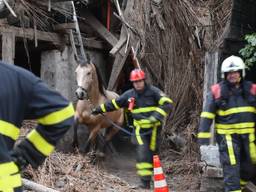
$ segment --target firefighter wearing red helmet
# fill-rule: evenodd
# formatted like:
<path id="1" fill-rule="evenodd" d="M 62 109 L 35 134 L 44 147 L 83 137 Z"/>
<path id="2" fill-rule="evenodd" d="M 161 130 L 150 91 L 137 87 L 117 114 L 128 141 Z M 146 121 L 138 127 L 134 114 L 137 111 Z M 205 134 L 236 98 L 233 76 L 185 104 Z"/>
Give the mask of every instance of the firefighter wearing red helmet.
<path id="1" fill-rule="evenodd" d="M 144 80 L 145 78 L 145 72 L 143 70 L 139 69 L 134 69 L 130 74 L 130 81 L 134 82 L 135 81 Z"/>
<path id="2" fill-rule="evenodd" d="M 171 110 L 173 105 L 173 101 L 168 97 L 158 88 L 145 82 L 145 72 L 140 69 L 133 69 L 130 74 L 130 80 L 133 84 L 133 88 L 125 92 L 118 98 L 107 102 L 93 109 L 92 114 L 94 115 L 119 109 L 120 108 L 125 108 L 130 111 L 133 119 L 133 124 L 135 128 L 136 153 L 136 157 L 137 163 L 136 162 L 137 173 L 141 181 L 140 188 L 150 189 L 151 177 L 153 173 L 153 167 L 152 163 L 153 155 L 156 154 L 159 146 L 159 134 L 161 130 L 162 125 L 166 117 Z"/>

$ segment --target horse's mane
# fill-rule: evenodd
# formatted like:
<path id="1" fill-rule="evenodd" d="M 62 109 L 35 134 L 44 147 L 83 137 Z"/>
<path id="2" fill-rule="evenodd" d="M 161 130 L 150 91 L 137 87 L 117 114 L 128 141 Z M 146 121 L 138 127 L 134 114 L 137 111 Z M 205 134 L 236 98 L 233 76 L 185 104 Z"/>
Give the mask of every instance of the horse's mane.
<path id="1" fill-rule="evenodd" d="M 104 86 L 103 81 L 98 68 L 95 64 L 91 64 L 95 67 L 96 71 L 96 74 L 98 78 L 99 90 L 100 93 L 106 97 L 105 87 Z"/>

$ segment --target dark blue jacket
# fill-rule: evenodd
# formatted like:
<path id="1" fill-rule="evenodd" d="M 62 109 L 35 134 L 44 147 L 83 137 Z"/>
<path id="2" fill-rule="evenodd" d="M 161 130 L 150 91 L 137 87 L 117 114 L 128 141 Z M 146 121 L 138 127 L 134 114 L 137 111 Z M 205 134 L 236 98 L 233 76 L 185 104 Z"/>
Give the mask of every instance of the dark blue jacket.
<path id="1" fill-rule="evenodd" d="M 128 108 L 130 98 L 134 98 L 135 100 L 135 104 L 133 110 L 130 111 L 132 115 L 132 117 L 134 121 L 135 126 L 140 125 L 141 128 L 147 128 L 151 126 L 151 122 L 147 119 L 151 116 L 155 117 L 159 122 L 160 125 L 164 119 L 170 111 L 171 110 L 173 101 L 169 98 L 163 94 L 163 92 L 157 88 L 151 85 L 149 85 L 145 84 L 145 89 L 141 92 L 136 91 L 135 89 L 131 89 L 122 94 L 120 97 L 111 101 L 106 102 L 106 103 L 101 105 L 100 108 L 101 112 L 104 112 L 116 110 L 120 108 Z"/>
<path id="2" fill-rule="evenodd" d="M 251 82 L 243 81 L 240 87 L 236 88 L 232 86 L 226 81 L 223 81 L 218 84 L 213 86 L 214 87 L 218 86 L 218 97 L 216 98 L 215 93 L 211 92 L 208 95 L 206 103 L 204 108 L 201 114 L 198 137 L 200 144 L 209 144 L 209 138 L 211 137 L 210 128 L 214 119 L 215 121 L 215 129 L 217 134 L 249 134 L 255 132 L 256 98 L 254 91 L 251 89 L 255 86 Z"/>
<path id="3" fill-rule="evenodd" d="M 30 72 L 17 66 L 0 62 L 0 190 L 9 188 L 10 189 L 19 188 L 21 185 L 20 175 L 17 167 L 12 160 L 11 155 L 15 142 L 19 136 L 20 128 L 24 119 L 34 119 L 38 121 L 38 126 L 29 133 L 23 141 L 16 146 L 15 150 L 18 150 L 20 155 L 29 163 L 34 167 L 36 167 L 41 164 L 46 157 L 53 151 L 57 142 L 64 134 L 73 123 L 73 116 L 74 112 L 73 105 L 67 100 L 55 91 L 50 89 L 37 77 Z M 9 180 L 4 186 L 5 180 Z"/>

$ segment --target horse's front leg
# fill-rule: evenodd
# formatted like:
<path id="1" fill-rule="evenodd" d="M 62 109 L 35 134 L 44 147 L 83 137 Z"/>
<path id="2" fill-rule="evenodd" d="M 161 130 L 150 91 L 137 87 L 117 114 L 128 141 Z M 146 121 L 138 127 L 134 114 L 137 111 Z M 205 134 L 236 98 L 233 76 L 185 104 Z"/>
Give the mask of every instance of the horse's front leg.
<path id="1" fill-rule="evenodd" d="M 91 112 L 85 111 L 82 113 L 82 121 L 86 124 L 94 124 L 92 125 L 98 124 L 99 118 L 98 116 L 100 115 L 92 115 Z"/>
<path id="2" fill-rule="evenodd" d="M 105 137 L 105 144 L 103 150 L 104 151 L 106 151 L 107 146 L 111 152 L 115 154 L 117 154 L 117 152 L 111 141 L 114 135 L 116 135 L 116 133 L 120 130 L 116 128 L 115 128 L 111 126 L 110 128 L 109 126 L 107 133 Z"/>
<path id="3" fill-rule="evenodd" d="M 93 125 L 95 126 L 91 125 L 90 128 L 90 132 L 87 142 L 87 146 L 88 144 L 89 146 L 90 142 L 93 147 L 94 149 L 96 146 L 96 144 L 97 136 L 101 128 L 102 127 L 98 124 L 99 125 Z"/>
<path id="4" fill-rule="evenodd" d="M 112 139 L 115 134 L 116 136 L 116 133 L 120 130 L 112 126 L 110 128 L 109 126 L 107 133 L 105 137 L 106 142 L 108 142 Z"/>

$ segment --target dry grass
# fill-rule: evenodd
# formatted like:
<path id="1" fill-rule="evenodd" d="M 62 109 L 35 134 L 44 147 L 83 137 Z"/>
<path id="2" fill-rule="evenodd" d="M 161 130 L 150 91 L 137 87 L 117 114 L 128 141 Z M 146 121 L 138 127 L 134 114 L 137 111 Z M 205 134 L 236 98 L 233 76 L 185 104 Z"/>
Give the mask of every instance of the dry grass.
<path id="1" fill-rule="evenodd" d="M 85 191 L 83 192 L 96 191 L 120 191 L 130 192 L 134 191 L 129 184 L 119 178 L 115 176 L 105 172 L 97 166 L 92 165 L 87 157 L 82 156 L 78 154 L 72 154 L 54 153 L 49 157 L 39 169 L 35 171 L 29 167 L 24 174 L 26 178 L 34 180 L 36 182 L 60 191 L 71 192 L 78 192 Z"/>

